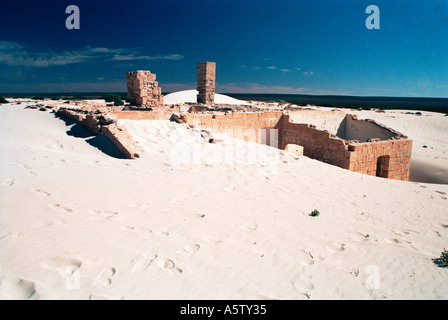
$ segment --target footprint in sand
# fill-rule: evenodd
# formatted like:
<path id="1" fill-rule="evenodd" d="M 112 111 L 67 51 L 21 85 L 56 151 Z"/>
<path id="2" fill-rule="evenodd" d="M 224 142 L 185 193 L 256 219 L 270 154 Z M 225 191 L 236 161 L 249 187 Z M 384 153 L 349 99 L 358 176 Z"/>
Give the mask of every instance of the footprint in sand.
<path id="1" fill-rule="evenodd" d="M 0 300 L 20 300 L 33 299 L 37 297 L 35 286 L 34 282 L 18 278 L 0 278 Z"/>
<path id="2" fill-rule="evenodd" d="M 116 272 L 116 268 L 114 267 L 106 267 L 101 270 L 101 271 L 98 275 L 98 276 L 94 278 L 94 285 L 104 285 L 104 286 L 113 284 L 112 283 L 112 278 L 115 274 Z"/>
<path id="3" fill-rule="evenodd" d="M 355 234 L 350 237 L 355 241 L 362 242 L 363 242 L 367 241 L 371 239 L 371 235 L 367 233 L 357 232 Z"/>
<path id="4" fill-rule="evenodd" d="M 9 233 L 2 235 L 0 235 L 0 240 L 2 240 L 2 239 L 7 237 L 8 236 L 12 234 L 10 231 Z"/>
<path id="5" fill-rule="evenodd" d="M 305 251 L 306 250 L 300 250 L 295 256 L 295 258 L 301 266 L 310 266 L 314 264 L 314 260 L 310 253 Z"/>
<path id="6" fill-rule="evenodd" d="M 328 245 L 324 248 L 329 252 L 334 254 L 340 252 L 341 252 L 345 250 L 345 245 L 346 244 L 334 241 Z"/>
<path id="7" fill-rule="evenodd" d="M 163 229 L 159 231 L 154 232 L 158 235 L 161 236 L 169 236 L 170 233 L 165 229 Z"/>
<path id="8" fill-rule="evenodd" d="M 192 244 L 186 246 L 180 250 L 176 251 L 176 254 L 183 256 L 191 256 L 195 254 L 200 248 L 200 245 L 196 244 Z"/>
<path id="9" fill-rule="evenodd" d="M 37 194 L 45 196 L 51 196 L 51 193 L 38 189 L 32 189 L 31 191 Z"/>
<path id="10" fill-rule="evenodd" d="M 366 221 L 371 218 L 371 215 L 370 214 L 366 212 L 361 212 L 363 213 L 360 213 L 359 219 L 362 221 Z"/>
<path id="11" fill-rule="evenodd" d="M 146 270 L 158 256 L 157 253 L 146 253 L 141 256 L 140 256 L 135 259 L 131 260 L 131 264 L 133 264 L 133 266 L 130 273 L 134 273 L 141 269 Z"/>
<path id="12" fill-rule="evenodd" d="M 75 258 L 63 256 L 59 256 L 61 257 L 57 257 L 45 260 L 41 262 L 41 266 L 47 269 L 52 270 L 57 272 L 62 276 L 66 276 L 72 274 L 81 267 L 82 263 L 83 262 Z"/>
<path id="13" fill-rule="evenodd" d="M 24 164 L 19 166 L 23 169 L 24 169 L 29 176 L 33 177 L 37 176 L 37 172 L 36 174 L 33 170 L 32 172 L 32 168 L 31 166 L 27 164 Z"/>
<path id="14" fill-rule="evenodd" d="M 33 168 L 29 165 L 27 164 L 22 164 L 20 167 L 26 170 L 32 169 Z"/>
<path id="15" fill-rule="evenodd" d="M 122 228 L 128 231 L 139 232 L 153 233 L 153 230 L 149 229 L 150 228 L 138 227 L 130 226 L 126 226 Z"/>
<path id="16" fill-rule="evenodd" d="M 410 234 L 411 233 L 419 234 L 421 233 L 415 230 L 408 229 L 404 230 L 395 229 L 394 231 L 393 229 L 394 234 L 398 235 L 399 236 L 405 236 Z"/>
<path id="17" fill-rule="evenodd" d="M 294 288 L 300 292 L 308 298 L 310 298 L 311 294 L 310 292 L 314 289 L 314 285 L 312 283 L 312 277 L 304 274 L 300 274 L 296 280 L 294 280 L 292 284 Z"/>
<path id="18" fill-rule="evenodd" d="M 448 198 L 446 197 L 447 193 L 442 191 L 434 191 L 442 196 L 439 196 L 442 198 L 440 199 L 447 200 Z"/>
<path id="19" fill-rule="evenodd" d="M 405 241 L 399 238 L 387 238 L 386 237 L 385 242 L 393 244 L 403 244 L 407 242 L 408 241 Z"/>
<path id="20" fill-rule="evenodd" d="M 409 230 L 393 230 L 393 233 L 397 236 L 395 237 L 391 238 L 387 238 L 384 240 L 388 243 L 395 244 L 411 244 L 413 243 L 407 240 L 406 241 L 406 236 L 412 233 L 421 234 L 417 231 Z"/>
<path id="21" fill-rule="evenodd" d="M 223 190 L 228 191 L 235 191 L 236 189 L 236 187 L 232 185 L 228 185 L 224 187 L 223 186 Z"/>
<path id="22" fill-rule="evenodd" d="M 157 265 L 161 268 L 169 272 L 174 274 L 178 274 L 182 273 L 183 270 L 181 268 L 177 267 L 174 261 L 170 259 L 164 258 L 158 260 Z"/>
<path id="23" fill-rule="evenodd" d="M 240 226 L 241 229 L 248 231 L 253 231 L 257 230 L 258 226 L 255 222 L 250 222 L 252 223 L 249 223 L 243 226 Z"/>
<path id="24" fill-rule="evenodd" d="M 106 219 L 110 219 L 118 215 L 118 212 L 114 211 L 107 211 L 95 210 L 91 210 L 91 213 L 104 218 Z"/>
<path id="25" fill-rule="evenodd" d="M 49 205 L 51 208 L 59 212 L 68 213 L 72 213 L 73 211 L 73 210 L 67 207 L 65 207 L 59 204 L 55 204 L 53 205 Z"/>
<path id="26" fill-rule="evenodd" d="M 14 185 L 15 181 L 15 179 L 9 179 L 5 180 L 2 184 L 6 186 L 10 186 Z"/>

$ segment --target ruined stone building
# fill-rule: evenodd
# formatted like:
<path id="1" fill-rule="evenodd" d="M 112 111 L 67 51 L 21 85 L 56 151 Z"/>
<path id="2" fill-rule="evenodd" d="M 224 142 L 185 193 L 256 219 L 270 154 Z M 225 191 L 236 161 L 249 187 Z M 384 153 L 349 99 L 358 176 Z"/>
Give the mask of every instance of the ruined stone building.
<path id="1" fill-rule="evenodd" d="M 409 181 L 412 141 L 402 134 L 371 120 L 358 120 L 355 115 L 347 114 L 343 110 L 324 111 L 300 108 L 290 110 L 263 112 L 252 112 L 248 110 L 228 110 L 221 112 L 214 103 L 215 89 L 216 64 L 212 62 L 197 63 L 197 103 L 212 108 L 190 108 L 190 110 L 201 110 L 174 114 L 172 109 L 154 112 L 146 111 L 118 111 L 113 114 L 116 119 L 174 119 L 178 122 L 187 124 L 193 127 L 224 133 L 233 137 L 253 142 L 266 144 L 284 150 L 291 151 L 349 170 L 379 177 Z M 148 71 L 134 71 L 126 74 L 131 104 L 139 106 L 163 106 L 163 98 L 155 76 Z"/>
<path id="2" fill-rule="evenodd" d="M 229 112 L 224 114 L 190 113 L 181 115 L 181 121 L 199 128 L 215 130 L 240 139 L 275 146 L 281 149 L 303 150 L 303 155 L 353 171 L 375 176 L 400 180 L 409 180 L 410 164 L 412 148 L 412 141 L 402 134 L 375 122 L 371 120 L 359 120 L 354 116 L 341 111 L 325 111 L 300 109 L 296 111 L 260 112 Z"/>

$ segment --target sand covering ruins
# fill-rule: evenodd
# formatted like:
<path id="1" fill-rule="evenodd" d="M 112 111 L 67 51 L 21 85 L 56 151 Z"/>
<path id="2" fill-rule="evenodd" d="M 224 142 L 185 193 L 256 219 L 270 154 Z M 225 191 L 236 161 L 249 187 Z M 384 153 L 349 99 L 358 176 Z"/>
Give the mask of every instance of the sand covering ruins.
<path id="1" fill-rule="evenodd" d="M 270 108 L 266 105 L 222 105 L 214 103 L 216 68 L 215 63 L 206 62 L 197 64 L 197 103 L 181 104 L 164 104 L 162 95 L 154 74 L 149 71 L 135 71 L 126 73 L 130 106 L 100 108 L 81 106 L 69 106 L 55 110 L 56 114 L 79 122 L 94 134 L 102 134 L 109 138 L 127 158 L 133 159 L 140 156 L 143 151 L 126 131 L 117 124 L 117 120 L 123 119 L 140 120 L 169 120 L 203 130 L 209 131 L 211 135 L 217 132 L 242 140 L 264 144 L 319 160 L 342 168 L 361 173 L 381 177 L 409 181 L 412 147 L 412 141 L 406 136 L 372 120 L 358 120 L 356 116 L 340 110 L 324 111 L 296 107 L 292 108 Z"/>

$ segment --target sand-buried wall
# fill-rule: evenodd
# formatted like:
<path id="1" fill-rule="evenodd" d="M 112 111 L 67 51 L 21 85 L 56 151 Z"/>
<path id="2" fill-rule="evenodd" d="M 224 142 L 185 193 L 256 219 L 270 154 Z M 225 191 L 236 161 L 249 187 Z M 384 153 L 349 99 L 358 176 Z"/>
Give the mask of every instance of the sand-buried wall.
<path id="1" fill-rule="evenodd" d="M 110 115 L 115 118 L 117 119 L 128 120 L 169 120 L 173 113 L 161 111 L 160 112 L 156 111 L 149 112 L 147 111 L 117 111 L 115 112 L 111 112 Z"/>
<path id="2" fill-rule="evenodd" d="M 127 159 L 132 159 L 140 157 L 142 150 L 136 146 L 136 142 L 128 132 L 126 129 L 121 127 L 115 123 L 116 121 L 110 114 L 86 114 L 79 110 L 61 108 L 55 112 L 60 116 L 65 117 L 80 123 L 93 134 L 97 135 L 101 134 L 107 137 L 123 154 Z"/>
<path id="3" fill-rule="evenodd" d="M 179 121 L 201 129 L 210 129 L 229 135 L 238 139 L 270 145 L 283 149 L 289 144 L 295 144 L 303 147 L 303 155 L 353 171 L 381 177 L 402 180 L 409 180 L 410 163 L 412 148 L 412 141 L 395 131 L 369 120 L 358 120 L 353 116 L 340 117 L 342 120 L 337 132 L 346 134 L 350 129 L 346 127 L 347 123 L 358 131 L 350 135 L 354 137 L 361 137 L 367 141 L 350 141 L 342 138 L 326 130 L 318 130 L 315 125 L 291 122 L 290 115 L 279 112 L 231 112 L 219 114 L 201 113 L 191 113 L 183 114 L 179 117 Z M 332 126 L 336 128 L 335 121 L 330 121 Z M 364 126 L 367 132 L 361 131 Z M 273 143 L 273 137 L 278 140 Z M 325 114 L 320 116 L 325 118 Z"/>
<path id="4" fill-rule="evenodd" d="M 281 128 L 279 134 L 279 148 L 284 149 L 289 144 L 295 144 L 303 146 L 305 156 L 338 166 L 342 168 L 349 169 L 349 164 L 348 145 L 346 140 L 342 139 L 327 131 L 315 129 L 314 125 L 298 123 L 292 123 L 290 120 L 289 115 L 284 115 L 281 120 L 279 127 Z"/>
<path id="5" fill-rule="evenodd" d="M 260 143 L 275 147 L 278 147 L 278 130 L 277 125 L 282 115 L 282 111 L 277 112 L 266 112 L 262 113 L 256 112 L 233 112 L 213 114 L 207 114 L 189 113 L 180 115 L 180 121 L 202 129 L 211 129 L 229 136 L 249 142 Z"/>

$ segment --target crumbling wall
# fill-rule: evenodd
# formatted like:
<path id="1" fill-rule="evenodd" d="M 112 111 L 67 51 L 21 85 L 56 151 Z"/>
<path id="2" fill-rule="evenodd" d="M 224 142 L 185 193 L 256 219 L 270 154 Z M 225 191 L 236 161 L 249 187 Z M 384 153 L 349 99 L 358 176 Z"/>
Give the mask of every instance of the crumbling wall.
<path id="1" fill-rule="evenodd" d="M 57 115 L 65 117 L 80 123 L 93 134 L 97 135 L 101 134 L 105 136 L 121 151 L 126 158 L 132 159 L 140 157 L 142 150 L 137 144 L 125 128 L 121 127 L 116 123 L 116 119 L 109 114 L 99 113 L 92 114 L 84 112 L 86 110 L 80 110 L 63 108 L 59 108 L 56 112 Z"/>
<path id="2" fill-rule="evenodd" d="M 281 111 L 261 112 L 233 112 L 219 113 L 213 112 L 172 114 L 167 112 L 120 111 L 111 114 L 117 119 L 152 120 L 161 119 L 165 120 L 169 118 L 180 123 L 185 123 L 193 127 L 222 133 L 232 137 L 250 142 L 261 143 L 300 154 L 331 164 L 353 171 L 381 177 L 402 180 L 409 180 L 410 165 L 412 149 L 412 141 L 405 136 L 397 132 L 371 121 L 361 121 L 359 127 L 365 126 L 372 129 L 370 135 L 379 135 L 375 132 L 389 132 L 383 137 L 389 140 L 382 140 L 378 138 L 369 138 L 367 142 L 351 141 L 341 138 L 327 130 L 319 130 L 315 125 L 302 123 L 293 123 L 289 115 Z M 336 121 L 328 121 L 327 128 L 329 123 L 336 129 Z M 69 117 L 76 118 L 80 116 L 70 113 Z M 357 121 L 351 114 L 346 116 L 352 120 Z M 90 123 L 86 120 L 81 122 Z M 335 116 L 340 118 L 340 114 Z"/>
<path id="3" fill-rule="evenodd" d="M 392 179 L 409 181 L 409 177 L 411 161 L 412 145 L 412 140 L 406 139 L 398 139 L 400 140 L 383 141 L 379 141 L 364 143 L 351 143 L 349 147 L 349 170 L 366 174 Z"/>
<path id="4" fill-rule="evenodd" d="M 325 111 L 308 109 L 303 109 L 295 111 L 289 111 L 284 114 L 289 115 L 289 121 L 294 123 L 309 124 L 315 126 L 319 130 L 326 130 L 335 135 L 341 138 L 345 138 L 345 122 L 346 114 L 344 111 L 340 110 Z"/>
<path id="5" fill-rule="evenodd" d="M 345 169 L 365 174 L 392 179 L 409 181 L 409 177 L 412 148 L 412 140 L 390 129 L 380 125 L 372 121 L 362 121 L 357 124 L 352 123 L 357 119 L 348 114 L 347 118 L 352 120 L 351 124 L 357 127 L 360 131 L 357 135 L 358 139 L 362 134 L 368 142 L 359 142 L 349 141 L 340 138 L 325 130 L 318 130 L 312 125 L 291 123 L 288 115 L 284 115 L 282 119 L 281 124 L 279 147 L 282 149 L 287 145 L 293 143 L 304 147 L 303 154 L 308 157 L 338 166 Z M 366 133 L 362 133 L 362 128 L 366 128 Z M 376 136 L 379 138 L 367 138 L 372 136 Z M 381 137 L 388 140 L 381 140 Z"/>
<path id="6" fill-rule="evenodd" d="M 250 142 L 260 143 L 278 146 L 278 138 L 272 132 L 272 139 L 268 129 L 278 130 L 277 125 L 282 115 L 281 111 L 278 112 L 267 112 L 263 113 L 251 112 L 231 112 L 219 114 L 201 113 L 190 113 L 182 114 L 179 121 L 198 128 L 214 130 L 232 137 Z"/>
<path id="7" fill-rule="evenodd" d="M 372 139 L 388 140 L 396 138 L 402 136 L 401 134 L 372 120 L 358 120 L 355 115 L 347 115 L 346 119 L 345 130 L 345 140 L 357 140 L 361 142 L 367 142 Z"/>
<path id="8" fill-rule="evenodd" d="M 140 71 L 127 72 L 126 76 L 128 92 L 128 97 L 129 95 L 131 105 L 143 107 L 163 106 L 163 96 L 156 80 L 156 74 L 153 74 L 149 71 L 138 70 Z"/>
<path id="9" fill-rule="evenodd" d="M 289 115 L 283 115 L 281 122 L 279 137 L 279 148 L 283 149 L 289 144 L 295 144 L 303 147 L 303 155 L 331 164 L 338 166 L 342 168 L 349 169 L 349 162 L 348 145 L 346 141 L 325 130 L 317 130 L 314 125 L 299 123 L 291 123 Z"/>
<path id="10" fill-rule="evenodd" d="M 161 111 L 145 111 L 134 110 L 130 111 L 119 111 L 109 113 L 116 119 L 123 120 L 169 120 L 172 115 L 172 113 L 171 112 Z"/>
<path id="11" fill-rule="evenodd" d="M 292 123 L 289 115 L 279 111 L 262 113 L 252 112 L 231 112 L 223 114 L 199 113 L 187 113 L 180 116 L 179 121 L 188 124 L 197 128 L 215 130 L 238 139 L 253 142 L 267 144 L 273 146 L 270 135 L 271 131 L 265 129 L 273 129 L 276 133 L 272 137 L 279 140 L 276 147 L 284 149 L 292 145 L 303 148 L 303 155 L 356 172 L 387 178 L 402 180 L 408 180 L 409 176 L 412 147 L 412 141 L 398 133 L 391 134 L 391 140 L 372 139 L 368 142 L 361 142 L 347 141 L 326 130 L 319 130 L 313 124 L 297 123 Z M 360 125 L 366 125 L 370 128 L 371 124 L 377 126 L 374 122 L 364 122 Z M 336 121 L 329 121 L 332 125 L 336 128 Z M 345 119 L 339 115 L 339 119 Z"/>

